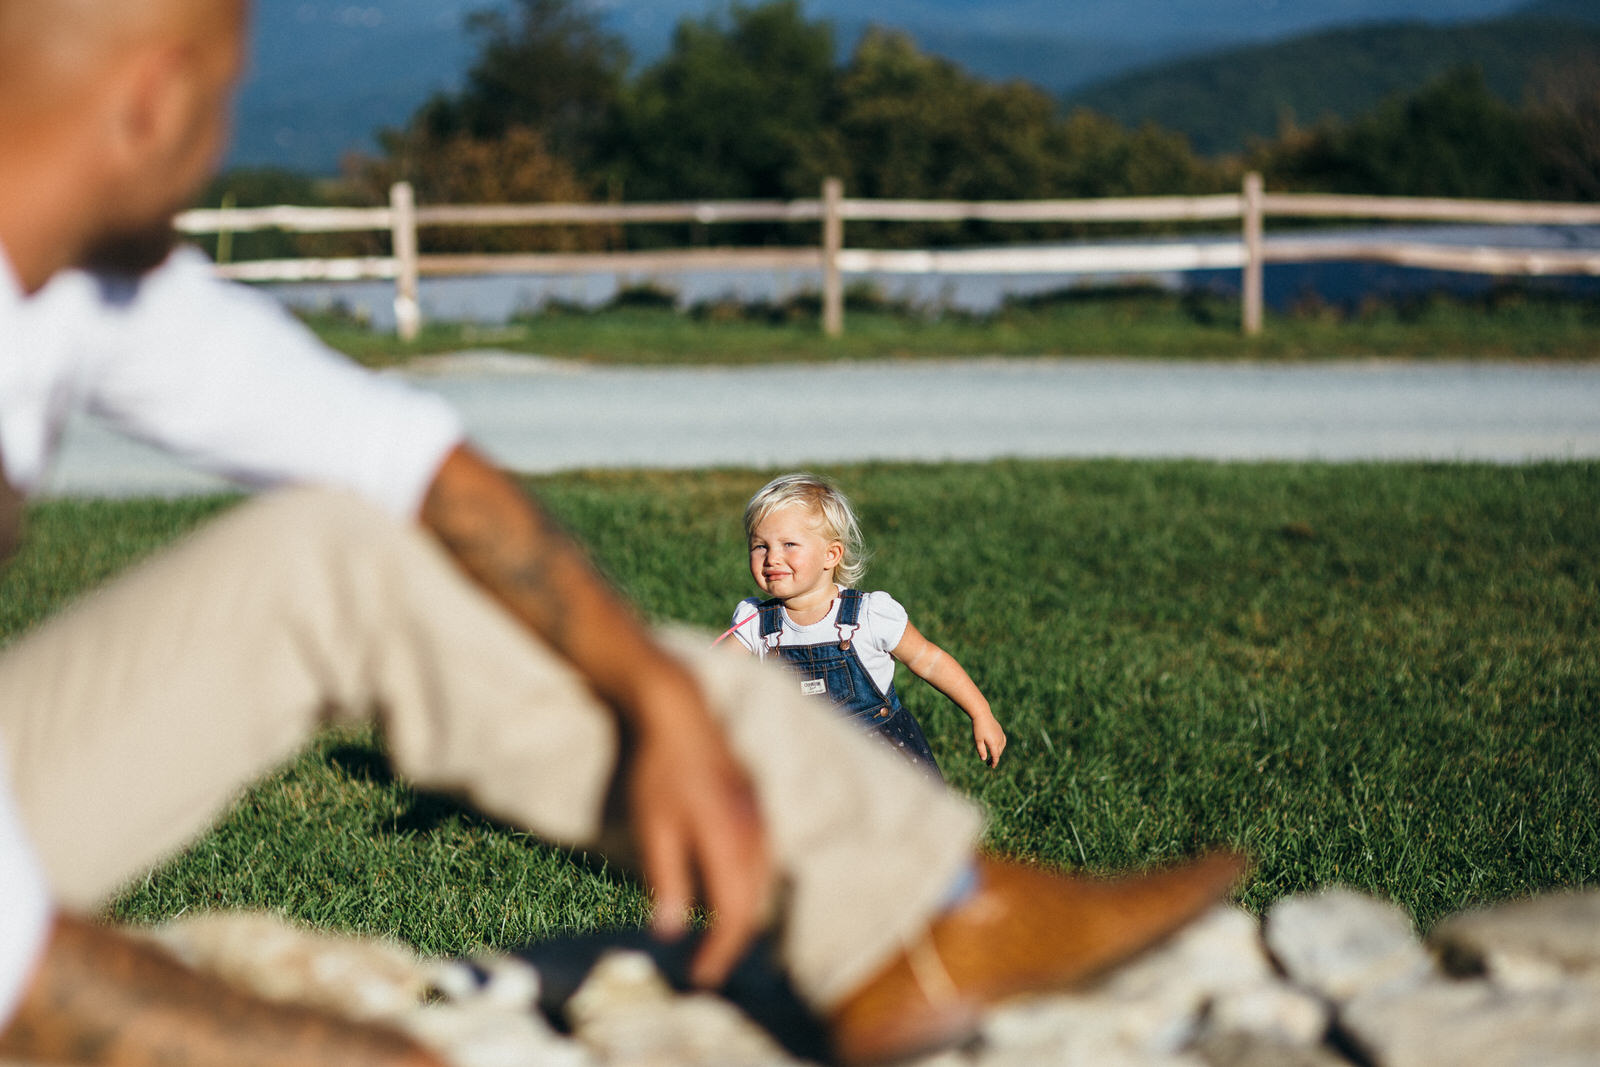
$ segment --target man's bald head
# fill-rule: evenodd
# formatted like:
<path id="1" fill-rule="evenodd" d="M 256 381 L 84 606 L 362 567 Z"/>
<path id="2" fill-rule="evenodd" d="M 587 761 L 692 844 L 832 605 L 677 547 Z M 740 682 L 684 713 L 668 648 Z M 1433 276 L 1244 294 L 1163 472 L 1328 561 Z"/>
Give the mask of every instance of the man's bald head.
<path id="1" fill-rule="evenodd" d="M 44 100 L 61 100 L 59 93 L 95 76 L 131 48 L 148 47 L 197 48 L 215 42 L 243 23 L 245 0 L 41 0 L 0 0 L 0 101 L 38 103 Z"/>
<path id="2" fill-rule="evenodd" d="M 12 198 L 0 206 L 0 238 L 24 282 L 32 287 L 66 265 L 123 263 L 130 271 L 159 257 L 172 214 L 188 202 L 214 163 L 223 142 L 228 102 L 241 65 L 248 0 L 0 0 L 0 184 Z"/>

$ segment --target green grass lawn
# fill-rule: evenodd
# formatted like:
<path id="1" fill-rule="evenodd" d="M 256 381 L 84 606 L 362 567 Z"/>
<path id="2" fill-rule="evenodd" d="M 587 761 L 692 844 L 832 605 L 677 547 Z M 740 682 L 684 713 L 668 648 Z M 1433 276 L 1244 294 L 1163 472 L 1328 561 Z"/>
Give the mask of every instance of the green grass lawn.
<path id="1" fill-rule="evenodd" d="M 865 585 L 893 591 L 925 633 L 959 657 L 986 692 L 1012 740 L 999 772 L 986 772 L 971 755 L 964 717 L 924 684 L 900 682 L 951 781 L 988 806 L 990 847 L 1096 872 L 1170 859 L 1216 843 L 1246 848 L 1257 862 L 1241 900 L 1257 909 L 1286 894 L 1341 882 L 1399 901 L 1424 925 L 1465 906 L 1600 878 L 1600 463 L 1521 467 L 1080 461 L 829 468 L 859 505 L 874 560 Z M 299 760 L 246 795 L 213 834 L 118 898 L 109 914 L 140 922 L 222 905 L 275 908 L 319 924 L 397 935 L 435 953 L 508 945 L 549 934 L 639 921 L 644 903 L 633 881 L 391 780 L 370 733 L 328 732 Z M 748 586 L 737 518 L 763 472 L 573 474 L 531 482 L 648 614 L 720 628 Z M 32 549 L 3 577 L 0 632 L 15 633 L 85 585 L 227 503 L 49 502 L 34 512 Z"/>
<path id="2" fill-rule="evenodd" d="M 314 316 L 311 323 L 327 342 L 368 365 L 392 365 L 425 354 L 483 347 L 605 363 L 745 363 L 883 358 L 1030 355 L 1296 360 L 1379 357 L 1437 359 L 1591 360 L 1600 355 L 1600 299 L 1555 298 L 1522 288 L 1505 288 L 1472 300 L 1427 295 L 1395 301 L 1373 300 L 1352 311 L 1314 302 L 1268 317 L 1260 337 L 1242 337 L 1236 300 L 1131 288 L 1060 294 L 1012 303 L 990 316 L 926 315 L 868 300 L 847 310 L 844 336 L 833 340 L 821 335 L 816 309 L 803 299 L 781 307 L 705 309 L 690 315 L 645 299 L 592 312 L 567 310 L 529 316 L 497 328 L 432 322 L 409 344 L 337 316 Z"/>

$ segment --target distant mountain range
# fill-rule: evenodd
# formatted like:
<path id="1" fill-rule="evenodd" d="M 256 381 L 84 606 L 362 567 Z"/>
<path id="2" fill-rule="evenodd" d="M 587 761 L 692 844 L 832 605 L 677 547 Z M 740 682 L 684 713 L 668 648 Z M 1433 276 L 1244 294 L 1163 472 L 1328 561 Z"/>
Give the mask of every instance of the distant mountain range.
<path id="1" fill-rule="evenodd" d="M 1067 106 L 1083 106 L 1133 125 L 1147 121 L 1185 133 L 1199 153 L 1214 154 L 1240 150 L 1251 137 L 1273 138 L 1287 123 L 1306 127 L 1325 117 L 1349 118 L 1369 110 L 1391 95 L 1410 91 L 1456 67 L 1473 64 L 1482 70 L 1488 89 L 1511 104 L 1522 101 L 1543 71 L 1558 64 L 1600 66 L 1600 7 L 1586 12 L 1588 20 L 1574 18 L 1562 8 L 1579 6 L 1575 0 L 1554 0 L 1536 6 L 1541 10 L 1512 17 L 1443 26 L 1413 21 L 1375 24 L 1316 32 L 1273 44 L 1249 46 L 1185 58 L 1103 80 L 1064 95 Z"/>
<path id="2" fill-rule="evenodd" d="M 1161 94 L 1150 81 L 1108 81 L 1126 76 L 1153 79 L 1171 62 L 1200 62 L 1200 53 L 1255 54 L 1264 41 L 1308 49 L 1311 56 L 1341 41 L 1339 28 L 1407 18 L 1418 44 L 1397 51 L 1369 81 L 1385 90 L 1417 83 L 1439 65 L 1427 57 L 1426 33 L 1440 31 L 1451 55 L 1467 55 L 1475 46 L 1468 22 L 1505 15 L 1519 0 L 1325 0 L 1315 5 L 1285 0 L 1129 0 L 1065 3 L 1058 0 L 809 0 L 806 15 L 834 22 L 842 55 L 870 23 L 901 27 L 926 50 L 949 57 L 986 78 L 1026 80 L 1130 120 L 1161 119 Z M 431 93 L 457 87 L 476 50 L 463 25 L 470 10 L 509 5 L 507 0 L 257 0 L 252 70 L 241 90 L 230 166 L 277 166 L 312 173 L 332 173 L 350 149 L 371 150 L 374 130 L 402 124 Z M 629 44 L 639 64 L 662 55 L 678 20 L 725 8 L 711 0 L 579 0 L 592 5 Z M 1535 0 L 1530 6 L 1550 14 L 1593 13 L 1594 0 Z M 1298 90 L 1282 98 L 1298 118 L 1308 120 L 1337 107 L 1303 98 Z M 1197 144 L 1228 145 L 1226 130 L 1190 130 Z M 1270 133 L 1281 109 L 1271 107 Z"/>

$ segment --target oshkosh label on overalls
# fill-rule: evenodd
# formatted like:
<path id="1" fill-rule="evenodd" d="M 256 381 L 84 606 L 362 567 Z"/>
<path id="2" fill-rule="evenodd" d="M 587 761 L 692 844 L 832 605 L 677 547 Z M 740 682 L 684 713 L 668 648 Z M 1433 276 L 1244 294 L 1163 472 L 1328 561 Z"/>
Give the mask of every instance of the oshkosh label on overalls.
<path id="1" fill-rule="evenodd" d="M 826 695 L 826 680 L 820 679 L 802 679 L 800 683 L 800 688 L 803 695 Z"/>

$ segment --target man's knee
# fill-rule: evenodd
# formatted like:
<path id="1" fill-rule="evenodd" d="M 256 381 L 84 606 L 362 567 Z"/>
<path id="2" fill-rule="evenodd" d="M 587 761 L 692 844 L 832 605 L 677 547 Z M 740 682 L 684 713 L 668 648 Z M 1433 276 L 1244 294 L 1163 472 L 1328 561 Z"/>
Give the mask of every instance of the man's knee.
<path id="1" fill-rule="evenodd" d="M 325 556 L 330 552 L 337 556 L 353 552 L 378 553 L 415 535 L 416 528 L 352 492 L 321 487 L 297 486 L 265 492 L 245 502 L 217 523 L 230 539 L 258 554 L 261 560 L 277 559 L 292 563 Z"/>

